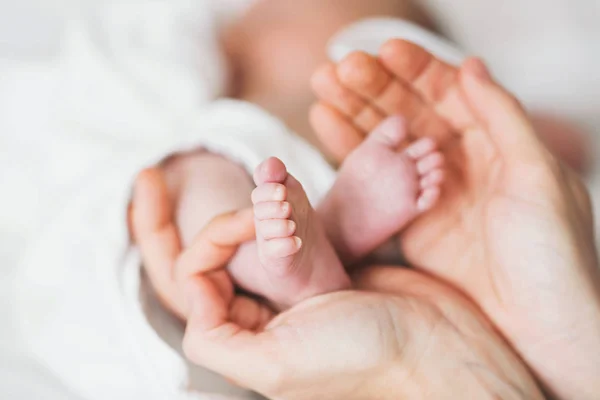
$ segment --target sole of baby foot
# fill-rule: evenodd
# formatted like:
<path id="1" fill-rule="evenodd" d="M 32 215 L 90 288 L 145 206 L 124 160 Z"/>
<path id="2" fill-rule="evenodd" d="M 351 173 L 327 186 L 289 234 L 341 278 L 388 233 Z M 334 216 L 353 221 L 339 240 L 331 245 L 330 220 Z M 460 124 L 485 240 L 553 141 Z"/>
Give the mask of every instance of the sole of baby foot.
<path id="1" fill-rule="evenodd" d="M 269 278 L 270 285 L 261 295 L 281 306 L 288 307 L 309 297 L 334 291 L 350 288 L 349 278 L 326 235 L 319 218 L 311 206 L 302 186 L 287 170 L 284 164 L 276 158 L 269 158 L 256 168 L 254 179 L 257 186 L 251 195 L 254 206 L 258 253 L 261 265 Z"/>
<path id="2" fill-rule="evenodd" d="M 441 195 L 441 186 L 445 178 L 444 157 L 437 149 L 436 141 L 430 138 L 423 138 L 411 143 L 407 143 L 407 129 L 405 120 L 401 117 L 390 117 L 375 129 L 362 145 L 350 154 L 342 165 L 336 182 L 319 209 L 320 214 L 324 220 L 328 235 L 344 262 L 352 263 L 362 259 L 404 228 L 418 216 L 434 207 Z"/>

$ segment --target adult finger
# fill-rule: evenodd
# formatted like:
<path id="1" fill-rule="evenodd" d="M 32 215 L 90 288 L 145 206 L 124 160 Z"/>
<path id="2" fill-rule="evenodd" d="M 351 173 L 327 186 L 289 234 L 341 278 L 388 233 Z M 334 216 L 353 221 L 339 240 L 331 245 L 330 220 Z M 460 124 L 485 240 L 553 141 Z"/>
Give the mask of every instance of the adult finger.
<path id="1" fill-rule="evenodd" d="M 172 217 L 173 211 L 166 184 L 160 170 L 156 168 L 151 168 L 143 171 L 138 175 L 134 187 L 133 200 L 131 210 L 131 222 L 134 238 L 140 250 L 147 274 L 158 296 L 165 305 L 171 309 L 176 309 L 171 300 L 176 290 L 175 283 L 173 279 L 173 270 L 175 262 L 181 251 L 181 247 L 177 228 Z"/>
<path id="2" fill-rule="evenodd" d="M 501 153 L 507 159 L 516 160 L 528 163 L 533 163 L 547 159 L 549 153 L 536 134 L 526 112 L 518 100 L 499 85 L 494 82 L 487 68 L 481 60 L 473 58 L 466 61 L 461 68 L 461 86 L 467 100 L 473 112 Z"/>
<path id="3" fill-rule="evenodd" d="M 334 161 L 339 164 L 357 147 L 361 144 L 364 139 L 364 134 L 350 121 L 336 109 L 322 101 L 312 106 L 309 116 L 310 122 L 318 138 Z"/>
<path id="4" fill-rule="evenodd" d="M 186 357 L 196 364 L 201 365 L 230 379 L 242 386 L 251 387 L 256 390 L 272 385 L 273 381 L 277 379 L 278 363 L 276 359 L 277 351 L 273 351 L 273 345 L 278 342 L 267 330 L 259 333 L 252 330 L 245 329 L 235 320 L 231 320 L 230 305 L 225 303 L 220 295 L 217 287 L 206 276 L 200 275 L 193 278 L 188 284 L 185 291 L 188 299 L 188 308 L 186 332 L 184 338 L 183 347 Z M 260 310 L 263 325 L 272 318 L 272 314 L 265 310 Z"/>
<path id="5" fill-rule="evenodd" d="M 209 222 L 206 226 L 197 236 L 189 247 L 182 253 L 177 262 L 176 271 L 176 276 L 178 283 L 191 276 L 224 268 L 236 252 L 240 245 L 255 238 L 254 217 L 252 207 L 243 210 L 219 215 Z"/>

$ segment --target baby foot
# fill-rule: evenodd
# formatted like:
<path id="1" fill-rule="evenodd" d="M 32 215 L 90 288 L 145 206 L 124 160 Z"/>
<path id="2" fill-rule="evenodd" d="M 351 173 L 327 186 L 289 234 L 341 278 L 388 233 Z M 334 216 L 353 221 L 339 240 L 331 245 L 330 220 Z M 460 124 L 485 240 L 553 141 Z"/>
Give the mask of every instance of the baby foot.
<path id="1" fill-rule="evenodd" d="M 269 279 L 270 287 L 260 294 L 281 305 L 290 306 L 300 301 L 313 296 L 350 287 L 350 281 L 342 265 L 326 235 L 319 218 L 311 206 L 301 184 L 287 172 L 285 165 L 277 158 L 270 158 L 263 162 L 255 171 L 254 179 L 257 186 L 252 195 L 255 217 L 258 254 L 260 262 Z"/>
<path id="2" fill-rule="evenodd" d="M 444 178 L 444 156 L 436 150 L 436 141 L 430 138 L 421 139 L 407 145 L 407 132 L 405 120 L 400 117 L 391 117 L 378 126 L 365 141 L 347 157 L 340 170 L 335 184 L 319 209 L 329 237 L 344 262 L 354 262 L 369 254 L 405 227 L 420 214 L 433 208 L 440 196 L 440 186 Z"/>

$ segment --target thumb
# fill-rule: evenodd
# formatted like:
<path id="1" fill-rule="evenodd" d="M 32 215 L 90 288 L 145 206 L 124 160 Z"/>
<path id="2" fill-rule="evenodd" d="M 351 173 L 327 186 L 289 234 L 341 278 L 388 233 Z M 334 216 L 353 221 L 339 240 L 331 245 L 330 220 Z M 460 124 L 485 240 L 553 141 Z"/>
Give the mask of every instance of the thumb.
<path id="1" fill-rule="evenodd" d="M 172 206 L 163 176 L 159 168 L 151 168 L 141 172 L 137 178 L 134 187 L 131 216 L 131 223 L 134 237 L 144 262 L 144 267 L 147 274 L 162 303 L 180 316 L 182 311 L 175 302 L 177 288 L 172 277 L 175 262 L 181 251 L 178 231 L 173 221 L 172 214 Z"/>
<path id="2" fill-rule="evenodd" d="M 516 98 L 495 82 L 493 80 L 485 64 L 477 58 L 471 58 L 465 62 L 461 68 L 461 86 L 468 103 L 477 120 L 485 129 L 501 154 L 508 159 L 516 159 L 526 162 L 534 162 L 548 153 L 536 134 L 525 110 Z"/>

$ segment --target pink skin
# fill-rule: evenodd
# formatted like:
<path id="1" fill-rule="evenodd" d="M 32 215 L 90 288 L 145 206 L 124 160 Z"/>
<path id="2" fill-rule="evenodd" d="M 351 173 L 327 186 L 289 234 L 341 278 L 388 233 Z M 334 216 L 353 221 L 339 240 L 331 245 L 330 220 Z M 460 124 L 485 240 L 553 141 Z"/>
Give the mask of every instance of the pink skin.
<path id="1" fill-rule="evenodd" d="M 252 196 L 257 204 L 255 208 L 259 240 L 246 243 L 240 247 L 227 268 L 237 287 L 264 297 L 279 309 L 285 309 L 309 297 L 328 292 L 349 288 L 350 282 L 339 260 L 328 241 L 299 183 L 288 175 L 282 163 L 274 159 L 265 162 L 256 172 L 256 180 L 259 185 Z M 238 165 L 220 156 L 204 151 L 197 151 L 180 156 L 165 164 L 166 183 L 171 189 L 171 197 L 177 199 L 177 209 L 175 216 L 184 247 L 192 246 L 199 230 L 217 215 L 251 206 L 252 183 L 245 170 Z M 295 233 L 302 239 L 301 250 L 294 239 L 285 238 Z M 164 271 L 167 276 L 172 272 Z M 174 303 L 172 299 L 166 303 Z"/>
<path id="2" fill-rule="evenodd" d="M 252 194 L 257 238 L 256 242 L 242 247 L 229 268 L 237 282 L 250 291 L 262 295 L 284 308 L 316 295 L 349 288 L 350 282 L 338 255 L 348 264 L 358 261 L 371 253 L 405 227 L 420 214 L 433 208 L 440 196 L 440 186 L 444 178 L 444 158 L 433 139 L 424 138 L 408 144 L 405 120 L 399 117 L 391 117 L 382 123 L 343 163 L 335 184 L 317 211 L 313 210 L 300 183 L 288 173 L 284 164 L 276 158 L 267 159 L 255 170 L 254 179 L 257 186 Z M 256 272 L 256 252 L 262 269 Z"/>
<path id="3" fill-rule="evenodd" d="M 444 176 L 442 155 L 435 150 L 436 143 L 428 137 L 407 145 L 404 120 L 394 116 L 382 124 L 345 161 L 333 188 L 316 212 L 311 207 L 300 183 L 287 173 L 285 165 L 277 159 L 268 159 L 257 168 L 254 179 L 257 186 L 252 195 L 256 224 L 257 240 L 241 246 L 227 269 L 238 287 L 266 298 L 281 310 L 315 295 L 350 288 L 350 283 L 339 256 L 346 266 L 363 258 L 403 228 L 419 214 L 432 208 L 440 195 L 440 185 Z M 188 244 L 197 231 L 196 226 L 204 226 L 215 214 L 244 207 L 251 191 L 249 179 L 239 166 L 221 157 L 203 151 L 184 156 L 179 163 L 169 163 L 169 171 L 185 175 L 186 179 L 173 183 L 174 187 L 182 187 L 187 196 L 179 196 L 180 209 L 177 216 L 184 242 Z"/>
<path id="4" fill-rule="evenodd" d="M 441 191 L 440 186 L 444 178 L 444 156 L 436 149 L 437 143 L 432 138 L 423 138 L 408 145 L 406 123 L 402 117 L 391 117 L 378 126 L 362 144 L 347 157 L 340 169 L 337 181 L 319 208 L 320 213 L 323 217 L 328 234 L 344 263 L 351 263 L 362 259 L 404 228 L 419 215 L 434 207 L 440 196 Z"/>
<path id="5" fill-rule="evenodd" d="M 333 247 L 327 238 L 319 217 L 311 206 L 301 184 L 287 172 L 285 165 L 275 157 L 265 160 L 256 170 L 254 179 L 257 186 L 251 195 L 254 206 L 258 256 L 262 267 L 269 279 L 268 297 L 278 303 L 288 306 L 316 295 L 349 288 L 350 281 Z"/>

